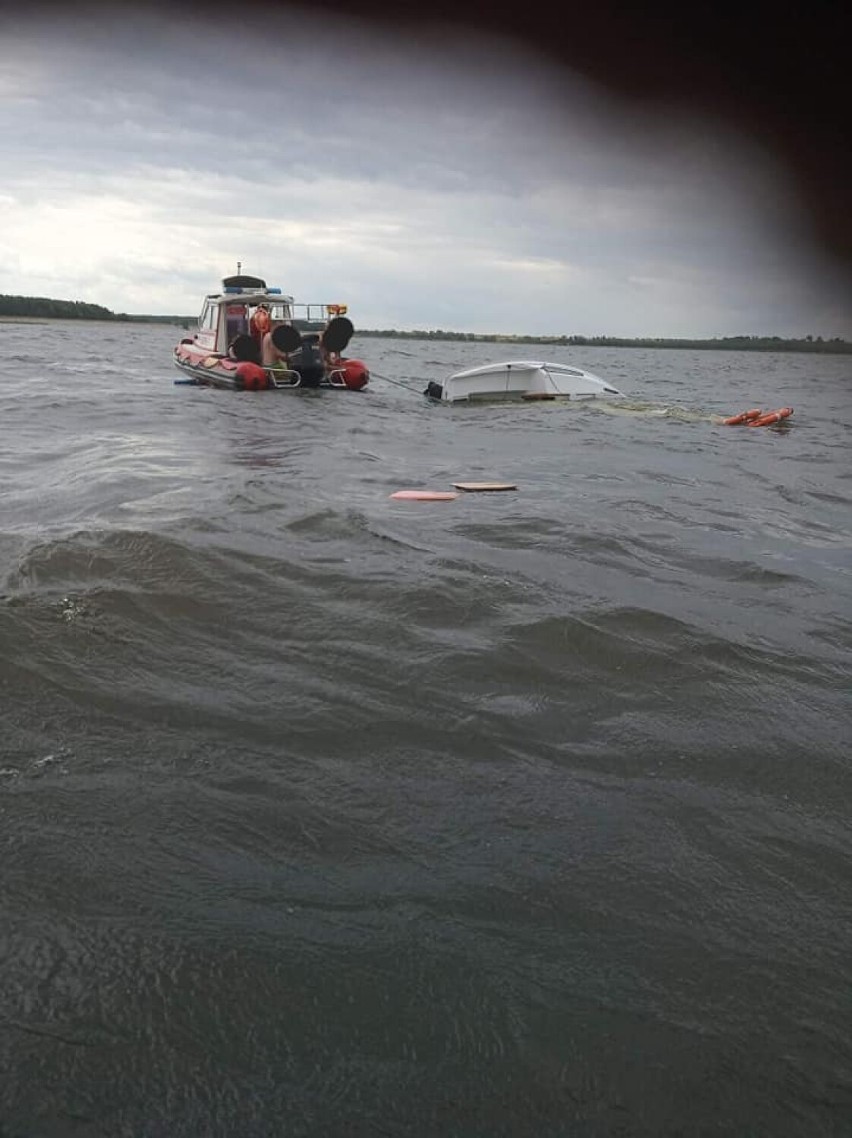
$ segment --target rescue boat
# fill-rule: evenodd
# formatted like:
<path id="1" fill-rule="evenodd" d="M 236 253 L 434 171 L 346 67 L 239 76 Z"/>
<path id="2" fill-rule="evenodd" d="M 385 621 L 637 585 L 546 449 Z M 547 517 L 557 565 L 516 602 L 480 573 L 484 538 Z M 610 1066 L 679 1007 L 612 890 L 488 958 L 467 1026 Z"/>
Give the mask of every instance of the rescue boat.
<path id="1" fill-rule="evenodd" d="M 364 362 L 343 355 L 355 329 L 346 315 L 346 304 L 297 304 L 278 287 L 269 287 L 263 279 L 239 273 L 223 279 L 221 291 L 205 295 L 196 330 L 177 344 L 173 355 L 175 366 L 189 378 L 182 382 L 233 390 L 289 390 L 311 388 L 362 390 L 369 382 L 369 372 Z"/>

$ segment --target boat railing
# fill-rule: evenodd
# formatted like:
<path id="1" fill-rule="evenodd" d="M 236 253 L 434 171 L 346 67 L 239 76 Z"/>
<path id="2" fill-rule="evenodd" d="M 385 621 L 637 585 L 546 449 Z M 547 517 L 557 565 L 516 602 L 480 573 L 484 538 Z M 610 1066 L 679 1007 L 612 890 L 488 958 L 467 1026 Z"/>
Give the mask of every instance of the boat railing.
<path id="1" fill-rule="evenodd" d="M 284 368 L 268 368 L 267 373 L 273 387 L 277 388 L 298 387 L 301 383 L 301 377 L 299 373 L 293 370 Z"/>
<path id="2" fill-rule="evenodd" d="M 345 380 L 345 367 L 333 367 L 328 370 L 327 376 L 328 382 L 330 386 L 343 388 L 348 386 Z"/>
<path id="3" fill-rule="evenodd" d="M 347 309 L 346 305 L 339 304 L 317 303 L 292 303 L 290 307 L 293 321 L 296 326 L 303 326 L 312 330 L 321 330 L 333 317 L 345 314 Z"/>
<path id="4" fill-rule="evenodd" d="M 298 372 L 291 369 L 275 367 L 266 369 L 272 387 L 279 388 L 297 387 L 301 386 L 301 376 Z M 330 367 L 326 374 L 328 386 L 344 388 L 348 386 L 345 380 L 345 367 Z"/>

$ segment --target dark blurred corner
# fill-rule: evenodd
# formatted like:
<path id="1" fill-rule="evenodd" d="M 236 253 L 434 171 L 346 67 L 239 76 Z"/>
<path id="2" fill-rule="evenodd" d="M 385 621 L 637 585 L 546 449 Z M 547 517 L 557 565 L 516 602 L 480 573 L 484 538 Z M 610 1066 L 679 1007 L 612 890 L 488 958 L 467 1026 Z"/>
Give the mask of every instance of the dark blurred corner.
<path id="1" fill-rule="evenodd" d="M 327 14 L 329 20 L 350 15 L 373 22 L 378 30 L 415 39 L 429 23 L 443 28 L 446 34 L 496 34 L 537 50 L 561 66 L 583 74 L 625 101 L 626 111 L 637 104 L 662 116 L 673 111 L 715 114 L 771 151 L 788 169 L 811 221 L 814 242 L 852 273 L 852 211 L 850 207 L 850 141 L 849 90 L 852 73 L 849 3 L 818 0 L 809 4 L 712 3 L 690 0 L 630 4 L 604 0 L 549 4 L 542 0 L 494 0 L 493 4 L 466 0 L 426 0 L 422 4 L 385 0 L 314 0 L 301 7 L 286 0 L 265 0 L 258 6 L 228 0 L 171 4 L 132 0 L 126 6 L 102 3 L 105 20 L 139 6 L 160 11 L 165 22 L 177 15 L 197 18 L 202 27 L 240 28 L 278 37 L 283 55 L 287 52 L 286 23 L 304 12 Z M 31 0 L 27 12 L 67 11 L 67 6 Z M 83 10 L 101 7 L 83 1 Z"/>
<path id="2" fill-rule="evenodd" d="M 635 104 L 664 116 L 672 110 L 714 114 L 758 141 L 788 167 L 811 221 L 814 241 L 852 272 L 852 209 L 850 205 L 850 85 L 852 81 L 852 42 L 849 37 L 851 4 L 820 1 L 805 5 L 712 3 L 690 0 L 679 3 L 618 3 L 608 0 L 555 4 L 540 0 L 482 3 L 472 0 L 431 0 L 421 5 L 373 0 L 313 0 L 312 9 L 368 17 L 384 28 L 415 37 L 426 21 L 437 21 L 461 31 L 497 33 L 541 52 L 558 64 L 587 76 L 626 101 L 626 109 Z"/>

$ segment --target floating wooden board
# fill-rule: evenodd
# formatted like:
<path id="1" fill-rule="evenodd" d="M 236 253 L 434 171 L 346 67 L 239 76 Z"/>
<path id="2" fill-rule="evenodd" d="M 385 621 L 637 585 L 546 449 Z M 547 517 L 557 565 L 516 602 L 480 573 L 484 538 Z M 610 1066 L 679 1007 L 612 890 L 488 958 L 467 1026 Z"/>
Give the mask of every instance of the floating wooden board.
<path id="1" fill-rule="evenodd" d="M 517 490 L 517 484 L 500 482 L 454 482 L 453 485 L 456 489 L 469 492 L 483 492 Z"/>
<path id="2" fill-rule="evenodd" d="M 389 498 L 403 500 L 438 501 L 446 501 L 453 500 L 459 496 L 456 493 L 425 490 L 401 490 L 391 494 Z"/>

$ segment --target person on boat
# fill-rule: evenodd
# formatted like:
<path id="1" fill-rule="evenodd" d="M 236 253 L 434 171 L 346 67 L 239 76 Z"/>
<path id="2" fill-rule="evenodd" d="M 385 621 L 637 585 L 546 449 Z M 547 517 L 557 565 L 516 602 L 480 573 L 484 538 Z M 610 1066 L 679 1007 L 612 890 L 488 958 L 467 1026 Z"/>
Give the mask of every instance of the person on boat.
<path id="1" fill-rule="evenodd" d="M 317 387 L 326 375 L 326 366 L 318 343 L 319 337 L 317 333 L 301 333 L 289 322 L 280 322 L 264 337 L 263 366 L 274 368 L 284 368 L 299 375 L 298 384 L 303 387 Z"/>
<path id="2" fill-rule="evenodd" d="M 242 333 L 234 336 L 229 345 L 228 352 L 229 358 L 241 362 L 249 362 L 260 365 L 262 361 L 260 349 L 254 337 L 250 334 Z"/>
<path id="3" fill-rule="evenodd" d="M 264 367 L 282 367 L 289 368 L 290 364 L 289 357 L 290 353 L 299 348 L 301 343 L 301 337 L 288 321 L 279 321 L 272 325 L 270 329 L 262 338 L 262 346 L 261 359 Z"/>
<path id="4" fill-rule="evenodd" d="M 262 363 L 264 367 L 287 366 L 287 353 L 281 350 L 276 346 L 272 334 L 275 328 L 265 333 L 262 338 L 262 349 L 261 353 Z"/>

